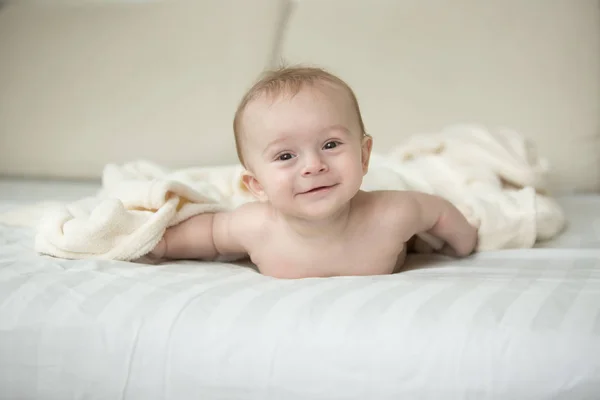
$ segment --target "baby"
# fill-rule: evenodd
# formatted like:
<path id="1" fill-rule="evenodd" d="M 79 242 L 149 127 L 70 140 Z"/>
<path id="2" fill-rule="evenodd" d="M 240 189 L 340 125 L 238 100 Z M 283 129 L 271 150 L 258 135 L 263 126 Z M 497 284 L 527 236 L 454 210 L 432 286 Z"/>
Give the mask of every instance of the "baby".
<path id="1" fill-rule="evenodd" d="M 167 230 L 151 254 L 160 258 L 213 260 L 220 256 L 248 257 L 263 275 L 280 278 L 295 278 L 390 274 L 401 270 L 407 251 L 418 234 L 431 235 L 444 244 L 435 250 L 445 254 L 461 257 L 471 254 L 476 247 L 477 231 L 456 207 L 441 197 L 410 191 L 361 191 L 362 180 L 368 169 L 373 140 L 365 131 L 357 100 L 351 88 L 336 76 L 318 68 L 283 68 L 269 73 L 252 87 L 242 100 L 234 118 L 234 130 L 238 156 L 245 169 L 242 179 L 247 189 L 258 199 L 231 211 L 197 215 Z"/>

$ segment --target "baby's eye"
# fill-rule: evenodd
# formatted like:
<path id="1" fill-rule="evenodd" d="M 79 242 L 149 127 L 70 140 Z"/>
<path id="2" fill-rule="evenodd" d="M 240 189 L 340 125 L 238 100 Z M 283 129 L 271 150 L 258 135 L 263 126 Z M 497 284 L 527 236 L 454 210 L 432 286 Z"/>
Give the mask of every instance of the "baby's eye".
<path id="1" fill-rule="evenodd" d="M 332 149 L 338 146 L 339 143 L 335 141 L 331 141 L 331 142 L 326 143 L 324 147 L 326 149 Z"/>
<path id="2" fill-rule="evenodd" d="M 293 156 L 289 153 L 285 153 L 278 156 L 278 158 L 279 161 L 286 161 L 291 159 L 292 157 Z"/>

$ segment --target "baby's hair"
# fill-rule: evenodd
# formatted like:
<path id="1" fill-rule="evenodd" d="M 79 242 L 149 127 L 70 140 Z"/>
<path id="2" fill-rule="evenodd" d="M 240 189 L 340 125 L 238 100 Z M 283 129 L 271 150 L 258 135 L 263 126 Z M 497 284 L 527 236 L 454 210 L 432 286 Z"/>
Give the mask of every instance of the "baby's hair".
<path id="1" fill-rule="evenodd" d="M 340 87 L 347 92 L 355 109 L 362 135 L 366 135 L 365 129 L 357 99 L 353 91 L 345 81 L 322 68 L 315 67 L 301 66 L 288 67 L 284 66 L 276 69 L 265 71 L 260 78 L 245 94 L 239 104 L 234 117 L 233 126 L 237 154 L 240 161 L 244 166 L 244 162 L 241 145 L 241 121 L 243 113 L 249 103 L 254 99 L 264 94 L 272 99 L 284 94 L 296 95 L 304 86 L 314 86 L 320 83 L 328 83 Z"/>

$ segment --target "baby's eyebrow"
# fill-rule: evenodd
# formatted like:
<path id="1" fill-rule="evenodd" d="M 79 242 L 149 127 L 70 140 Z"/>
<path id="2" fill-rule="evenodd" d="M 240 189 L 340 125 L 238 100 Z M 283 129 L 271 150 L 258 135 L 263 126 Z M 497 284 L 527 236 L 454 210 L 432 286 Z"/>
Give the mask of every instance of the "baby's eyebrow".
<path id="1" fill-rule="evenodd" d="M 321 133 L 326 133 L 332 131 L 342 131 L 344 134 L 349 135 L 350 133 L 349 128 L 348 130 L 345 126 L 338 124 L 335 124 L 331 125 L 322 129 Z"/>
<path id="2" fill-rule="evenodd" d="M 288 135 L 284 135 L 268 143 L 263 152 L 263 154 L 266 154 L 271 148 L 284 142 L 288 139 Z"/>
<path id="3" fill-rule="evenodd" d="M 320 134 L 324 134 L 328 133 L 332 131 L 337 131 L 341 132 L 345 135 L 350 135 L 350 130 L 344 126 L 340 124 L 334 124 L 321 129 Z M 271 148 L 287 141 L 291 135 L 289 134 L 285 134 L 267 144 L 263 152 L 263 155 L 267 154 Z"/>

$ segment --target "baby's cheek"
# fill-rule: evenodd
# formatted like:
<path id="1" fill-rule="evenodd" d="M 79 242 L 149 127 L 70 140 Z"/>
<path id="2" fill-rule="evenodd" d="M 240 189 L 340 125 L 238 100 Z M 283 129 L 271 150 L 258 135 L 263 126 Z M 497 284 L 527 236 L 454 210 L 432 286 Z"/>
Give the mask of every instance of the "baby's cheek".
<path id="1" fill-rule="evenodd" d="M 289 174 L 283 173 L 274 174 L 273 178 L 270 182 L 270 192 L 276 194 L 280 195 L 290 191 L 294 184 L 293 176 L 292 178 Z"/>
<path id="2" fill-rule="evenodd" d="M 277 171 L 274 175 L 274 179 L 277 183 L 279 185 L 290 185 L 294 180 L 294 174 L 287 170 L 283 170 L 281 171 Z"/>
<path id="3" fill-rule="evenodd" d="M 354 151 L 346 151 L 342 154 L 340 155 L 339 160 L 345 167 L 355 169 L 356 167 L 361 165 L 361 158 L 360 153 L 353 150 Z"/>
<path id="4" fill-rule="evenodd" d="M 356 157 L 347 156 L 349 157 L 345 157 L 339 168 L 339 170 L 343 173 L 348 177 L 357 179 L 362 177 L 362 165 L 359 158 L 358 160 Z"/>

